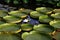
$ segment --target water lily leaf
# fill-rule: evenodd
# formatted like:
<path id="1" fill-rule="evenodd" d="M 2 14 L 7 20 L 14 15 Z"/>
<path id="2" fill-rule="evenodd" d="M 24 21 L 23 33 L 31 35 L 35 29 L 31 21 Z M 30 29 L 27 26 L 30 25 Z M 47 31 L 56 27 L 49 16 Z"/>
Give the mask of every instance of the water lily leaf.
<path id="1" fill-rule="evenodd" d="M 19 11 L 12 11 L 8 13 L 11 15 L 16 16 L 22 18 L 24 18 L 28 16 L 26 14 Z"/>
<path id="2" fill-rule="evenodd" d="M 0 10 L 0 17 L 4 17 L 4 16 L 8 15 L 6 11 Z"/>
<path id="3" fill-rule="evenodd" d="M 52 14 L 50 15 L 54 18 L 60 19 L 60 13 L 54 13 L 56 14 Z"/>
<path id="4" fill-rule="evenodd" d="M 54 9 L 53 12 L 58 13 L 60 13 L 60 9 Z"/>
<path id="5" fill-rule="evenodd" d="M 22 21 L 22 19 L 20 18 L 18 18 L 14 16 L 4 16 L 6 17 L 2 17 L 7 21 L 5 22 L 12 23 L 18 23 Z"/>
<path id="6" fill-rule="evenodd" d="M 37 10 L 35 11 L 37 11 L 44 14 L 51 14 L 48 12 L 50 12 L 54 9 L 50 8 L 43 7 L 39 7 L 35 9 Z"/>
<path id="7" fill-rule="evenodd" d="M 0 34 L 0 40 L 21 40 L 21 38 L 19 36 L 11 34 Z"/>
<path id="8" fill-rule="evenodd" d="M 22 12 L 23 12 L 27 14 L 28 14 L 33 11 L 33 10 L 21 8 L 21 9 L 18 10 Z"/>
<path id="9" fill-rule="evenodd" d="M 0 21 L 0 24 L 4 24 L 6 22 Z"/>
<path id="10" fill-rule="evenodd" d="M 39 21 L 41 22 L 48 23 L 53 20 L 53 19 L 46 15 L 41 15 L 43 16 L 39 16 Z"/>
<path id="11" fill-rule="evenodd" d="M 26 32 L 22 34 L 22 38 L 25 39 L 29 34 L 30 33 Z"/>
<path id="12" fill-rule="evenodd" d="M 34 25 L 28 24 L 21 24 L 21 29 L 25 31 L 28 31 L 32 30 L 33 26 Z"/>
<path id="13" fill-rule="evenodd" d="M 49 35 L 43 34 L 39 33 L 41 34 L 32 32 L 31 33 L 30 32 L 28 36 L 27 32 L 25 36 L 24 34 L 25 37 L 24 40 L 29 40 L 27 39 L 32 40 L 52 40 L 52 39 Z"/>
<path id="14" fill-rule="evenodd" d="M 34 25 L 33 29 L 37 31 L 39 31 L 45 33 L 52 33 L 54 30 L 54 28 L 48 25 L 44 24 L 40 24 L 38 25 Z"/>
<path id="15" fill-rule="evenodd" d="M 60 28 L 60 20 L 54 20 L 50 22 L 50 25 L 54 27 L 55 28 Z"/>
<path id="16" fill-rule="evenodd" d="M 39 16 L 44 15 L 36 11 L 32 11 L 31 13 L 30 11 L 30 16 L 33 18 L 39 18 Z"/>
<path id="17" fill-rule="evenodd" d="M 16 33 L 21 31 L 20 27 L 16 24 L 8 23 L 4 23 L 6 24 L 1 24 L 0 27 L 0 32 L 7 32 Z"/>

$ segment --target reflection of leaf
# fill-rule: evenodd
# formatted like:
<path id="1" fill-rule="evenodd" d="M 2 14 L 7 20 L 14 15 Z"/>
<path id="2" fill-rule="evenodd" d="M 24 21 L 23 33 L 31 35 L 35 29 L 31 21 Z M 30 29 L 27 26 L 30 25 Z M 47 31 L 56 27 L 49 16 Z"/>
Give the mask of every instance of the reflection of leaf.
<path id="1" fill-rule="evenodd" d="M 5 23 L 6 24 L 1 24 L 0 27 L 0 31 L 6 32 L 10 32 L 15 33 L 19 31 L 20 32 L 21 31 L 18 25 L 17 24 Z"/>
<path id="2" fill-rule="evenodd" d="M 6 34 L 0 34 L 0 40 L 21 40 L 19 36 L 18 35 Z"/>

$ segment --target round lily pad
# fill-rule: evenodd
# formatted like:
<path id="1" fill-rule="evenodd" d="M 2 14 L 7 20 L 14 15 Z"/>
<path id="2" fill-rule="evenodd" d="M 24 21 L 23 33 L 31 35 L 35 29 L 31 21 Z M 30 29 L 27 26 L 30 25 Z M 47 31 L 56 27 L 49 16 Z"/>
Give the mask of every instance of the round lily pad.
<path id="1" fill-rule="evenodd" d="M 6 22 L 0 21 L 0 24 L 4 24 Z"/>
<path id="2" fill-rule="evenodd" d="M 0 27 L 0 32 L 6 32 L 13 33 L 17 33 L 21 31 L 20 27 L 16 24 L 10 23 L 4 23 L 6 24 L 1 24 Z"/>
<path id="3" fill-rule="evenodd" d="M 25 31 L 28 31 L 32 30 L 33 26 L 34 25 L 28 24 L 21 24 L 21 29 Z"/>
<path id="4" fill-rule="evenodd" d="M 32 40 L 52 40 L 51 36 L 50 36 L 46 34 L 36 33 L 30 32 L 32 33 L 27 34 L 29 33 L 25 33 L 25 35 L 23 36 L 25 36 L 24 40 L 29 40 L 27 39 Z M 23 32 L 22 36 L 24 34 Z"/>
<path id="5" fill-rule="evenodd" d="M 54 18 L 60 19 L 60 13 L 54 13 L 56 14 L 52 14 L 50 15 Z"/>
<path id="6" fill-rule="evenodd" d="M 52 33 L 54 30 L 54 28 L 46 24 L 40 24 L 38 25 L 34 25 L 33 29 L 40 32 L 47 33 Z"/>
<path id="7" fill-rule="evenodd" d="M 20 18 L 18 18 L 14 16 L 4 16 L 6 17 L 2 17 L 7 21 L 5 22 L 12 23 L 18 23 L 22 21 L 22 19 Z"/>
<path id="8" fill-rule="evenodd" d="M 31 13 L 30 11 L 30 16 L 33 18 L 39 18 L 39 16 L 44 15 L 36 11 L 32 11 Z"/>
<path id="9" fill-rule="evenodd" d="M 50 14 L 50 12 L 54 9 L 50 8 L 42 7 L 38 7 L 37 9 L 36 7 L 36 11 L 37 11 L 44 14 Z"/>
<path id="10" fill-rule="evenodd" d="M 1 10 L 0 11 L 0 17 L 3 17 L 9 14 L 7 14 L 8 12 Z"/>
<path id="11" fill-rule="evenodd" d="M 43 16 L 39 16 L 39 21 L 41 22 L 48 23 L 54 19 L 51 18 L 47 15 L 41 15 Z"/>
<path id="12" fill-rule="evenodd" d="M 8 34 L 0 34 L 0 40 L 21 40 L 21 39 L 18 35 Z"/>
<path id="13" fill-rule="evenodd" d="M 21 9 L 18 10 L 22 12 L 23 12 L 27 14 L 28 14 L 33 11 L 33 10 L 21 8 Z"/>
<path id="14" fill-rule="evenodd" d="M 60 20 L 54 20 L 50 22 L 50 25 L 54 27 L 54 28 L 58 28 L 59 30 L 60 26 Z"/>
<path id="15" fill-rule="evenodd" d="M 56 13 L 60 13 L 60 9 L 54 9 L 53 12 Z"/>
<path id="16" fill-rule="evenodd" d="M 26 13 L 24 13 L 20 11 L 12 11 L 8 13 L 11 15 L 16 16 L 22 18 L 23 18 L 27 17 Z"/>

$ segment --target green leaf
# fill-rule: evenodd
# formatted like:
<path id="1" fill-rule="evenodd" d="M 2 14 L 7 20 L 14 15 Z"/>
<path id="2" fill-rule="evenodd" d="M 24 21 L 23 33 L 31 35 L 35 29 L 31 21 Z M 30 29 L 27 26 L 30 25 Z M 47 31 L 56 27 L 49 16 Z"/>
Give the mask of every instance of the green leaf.
<path id="1" fill-rule="evenodd" d="M 37 10 L 36 11 L 41 13 L 44 14 L 51 14 L 48 12 L 50 12 L 54 9 L 50 8 L 43 7 L 39 7 L 35 9 Z"/>
<path id="2" fill-rule="evenodd" d="M 21 40 L 21 38 L 19 36 L 10 34 L 0 34 L 0 40 Z"/>
<path id="3" fill-rule="evenodd" d="M 33 26 L 34 25 L 28 24 L 21 24 L 21 29 L 25 31 L 28 31 L 32 30 Z"/>
<path id="4" fill-rule="evenodd" d="M 0 21 L 0 24 L 4 24 L 6 22 Z"/>
<path id="5" fill-rule="evenodd" d="M 31 33 L 30 32 L 28 36 L 27 34 L 25 38 L 23 39 L 25 40 L 29 40 L 27 39 L 32 40 L 52 40 L 51 36 L 50 36 L 46 34 L 43 34 L 39 33 L 41 34 L 32 32 Z"/>
<path id="6" fill-rule="evenodd" d="M 0 32 L 6 32 L 17 33 L 19 31 L 20 32 L 21 31 L 20 27 L 16 24 L 8 23 L 4 23 L 6 24 L 1 24 L 0 27 Z"/>
<path id="7" fill-rule="evenodd" d="M 5 0 L 5 2 L 9 3 L 11 0 Z"/>
<path id="8" fill-rule="evenodd" d="M 21 8 L 21 9 L 18 10 L 24 13 L 28 14 L 32 11 L 34 10 L 28 9 Z"/>
<path id="9" fill-rule="evenodd" d="M 20 18 L 18 18 L 14 16 L 4 16 L 6 17 L 2 17 L 7 21 L 5 22 L 12 23 L 18 23 L 22 21 L 22 19 Z"/>
<path id="10" fill-rule="evenodd" d="M 19 0 L 14 0 L 13 2 L 14 4 L 18 4 L 19 2 Z"/>
<path id="11" fill-rule="evenodd" d="M 54 9 L 53 12 L 58 13 L 60 13 L 60 9 Z"/>
<path id="12" fill-rule="evenodd" d="M 54 13 L 56 14 L 52 14 L 50 15 L 54 18 L 60 19 L 60 13 Z"/>
<path id="13" fill-rule="evenodd" d="M 23 0 L 24 3 L 28 3 L 30 1 L 28 0 Z"/>
<path id="14" fill-rule="evenodd" d="M 30 33 L 26 32 L 22 34 L 22 39 L 25 39 L 29 34 Z"/>
<path id="15" fill-rule="evenodd" d="M 16 16 L 22 18 L 24 18 L 28 16 L 26 14 L 19 11 L 12 11 L 8 13 L 11 15 Z"/>
<path id="16" fill-rule="evenodd" d="M 44 24 L 40 24 L 38 25 L 34 25 L 33 29 L 40 32 L 47 33 L 52 33 L 54 30 L 54 28 L 48 25 Z"/>
<path id="17" fill-rule="evenodd" d="M 30 11 L 30 16 L 33 18 L 39 18 L 39 16 L 44 15 L 36 11 L 32 11 L 31 13 Z"/>
<path id="18" fill-rule="evenodd" d="M 44 23 L 48 23 L 54 19 L 51 18 L 47 15 L 41 15 L 43 16 L 39 16 L 39 21 Z"/>
<path id="19" fill-rule="evenodd" d="M 3 17 L 9 14 L 7 14 L 8 12 L 1 10 L 0 11 L 0 17 Z"/>
<path id="20" fill-rule="evenodd" d="M 50 22 L 50 25 L 54 27 L 55 28 L 60 28 L 60 20 L 54 20 Z"/>

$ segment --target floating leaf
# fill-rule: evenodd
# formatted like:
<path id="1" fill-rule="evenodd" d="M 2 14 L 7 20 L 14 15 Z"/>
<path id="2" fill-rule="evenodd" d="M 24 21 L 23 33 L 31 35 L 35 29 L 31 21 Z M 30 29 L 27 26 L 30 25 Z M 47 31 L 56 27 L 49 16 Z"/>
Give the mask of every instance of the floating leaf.
<path id="1" fill-rule="evenodd" d="M 60 28 L 60 20 L 53 20 L 55 21 L 51 21 L 50 24 L 52 26 L 55 28 Z"/>
<path id="2" fill-rule="evenodd" d="M 0 10 L 0 17 L 3 17 L 7 15 L 7 12 L 6 11 Z"/>
<path id="3" fill-rule="evenodd" d="M 26 14 L 19 11 L 12 11 L 8 13 L 14 16 L 18 16 L 16 17 L 24 18 L 28 16 Z"/>
<path id="4" fill-rule="evenodd" d="M 52 14 L 50 15 L 54 18 L 60 19 L 60 13 L 54 13 L 56 14 Z"/>
<path id="5" fill-rule="evenodd" d="M 29 32 L 29 36 L 27 32 L 24 36 L 27 36 L 23 39 L 25 40 L 29 40 L 27 39 L 32 40 L 52 40 L 52 39 L 49 35 L 43 34 L 39 33 L 41 34 L 37 33 L 34 34 L 34 32 L 31 32 L 30 34 Z M 22 36 L 24 34 L 23 32 Z"/>
<path id="6" fill-rule="evenodd" d="M 44 14 L 51 14 L 49 12 L 53 11 L 52 10 L 52 8 L 41 7 L 37 7 L 39 8 L 36 8 L 36 12 L 37 11 Z"/>
<path id="7" fill-rule="evenodd" d="M 0 40 L 21 40 L 21 38 L 19 36 L 11 34 L 0 34 Z"/>
<path id="8" fill-rule="evenodd" d="M 0 27 L 0 32 L 7 32 L 16 33 L 21 31 L 20 27 L 16 24 L 6 23 L 5 24 L 1 24 Z"/>
<path id="9" fill-rule="evenodd" d="M 28 31 L 32 30 L 33 26 L 34 25 L 28 24 L 21 24 L 21 29 L 25 31 Z"/>
<path id="10" fill-rule="evenodd" d="M 39 18 L 39 16 L 44 15 L 36 11 L 32 11 L 31 13 L 30 11 L 30 16 L 33 18 Z"/>
<path id="11" fill-rule="evenodd" d="M 44 24 L 40 24 L 38 25 L 34 25 L 33 29 L 37 31 L 39 31 L 45 33 L 50 33 L 54 31 L 54 28 L 48 25 Z"/>
<path id="12" fill-rule="evenodd" d="M 27 14 L 28 14 L 33 11 L 33 10 L 21 8 L 21 9 L 18 10 L 22 12 L 23 12 Z"/>
<path id="13" fill-rule="evenodd" d="M 18 23 L 22 21 L 22 19 L 20 18 L 18 18 L 14 16 L 4 16 L 6 17 L 2 17 L 9 23 Z"/>
<path id="14" fill-rule="evenodd" d="M 46 15 L 43 15 L 39 17 L 39 21 L 41 22 L 48 23 L 53 20 L 53 19 Z"/>

